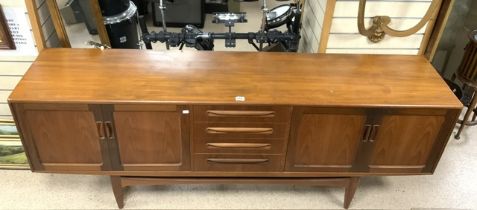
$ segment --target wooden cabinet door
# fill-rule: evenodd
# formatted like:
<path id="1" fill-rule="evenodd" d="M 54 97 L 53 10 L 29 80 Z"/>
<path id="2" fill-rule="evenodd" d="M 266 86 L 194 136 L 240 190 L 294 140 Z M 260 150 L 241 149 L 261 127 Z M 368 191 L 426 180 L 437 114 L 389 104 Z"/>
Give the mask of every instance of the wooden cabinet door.
<path id="1" fill-rule="evenodd" d="M 372 147 L 372 153 L 369 160 L 369 168 L 370 172 L 411 173 L 421 173 L 426 166 L 431 152 L 434 148 L 445 119 L 445 115 L 419 115 L 393 114 L 391 115 L 383 115 L 379 123 L 375 123 L 375 129 L 370 140 Z"/>
<path id="2" fill-rule="evenodd" d="M 105 142 L 101 142 L 95 117 L 95 113 L 98 109 L 92 111 L 88 105 L 75 105 L 57 104 L 53 105 L 45 104 L 19 104 L 11 106 L 15 109 L 15 116 L 22 134 L 22 139 L 26 149 L 33 170 L 44 171 L 92 171 L 107 170 L 109 163 L 108 154 L 101 152 L 106 150 Z"/>
<path id="3" fill-rule="evenodd" d="M 367 118 L 364 110 L 350 110 L 315 108 L 295 108 L 293 114 L 291 136 L 288 149 L 286 163 L 288 171 L 315 171 L 319 172 L 324 171 L 336 172 L 345 171 L 350 171 L 354 163 L 359 146 L 363 136 L 364 128 Z"/>
<path id="4" fill-rule="evenodd" d="M 115 140 L 117 143 L 118 156 L 112 158 L 113 162 L 117 161 L 121 164 L 115 169 L 132 170 L 190 170 L 189 129 L 189 115 L 187 107 L 183 106 L 167 105 L 116 105 L 111 107 L 111 111 L 102 111 L 106 113 L 111 113 L 111 116 L 105 116 L 105 118 L 111 117 L 115 132 Z"/>

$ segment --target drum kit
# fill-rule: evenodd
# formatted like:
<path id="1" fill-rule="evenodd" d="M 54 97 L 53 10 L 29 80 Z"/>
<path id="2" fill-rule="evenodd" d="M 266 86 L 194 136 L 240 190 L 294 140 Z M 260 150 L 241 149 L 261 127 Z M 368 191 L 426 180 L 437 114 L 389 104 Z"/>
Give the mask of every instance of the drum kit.
<path id="1" fill-rule="evenodd" d="M 163 0 L 153 0 L 160 2 L 159 7 L 162 18 L 162 31 L 149 33 L 145 21 L 144 17 L 138 14 L 136 5 L 130 0 L 103 0 L 99 1 L 111 46 L 107 46 L 93 41 L 87 42 L 87 44 L 97 48 L 129 48 L 136 49 L 141 48 L 152 49 L 151 43 L 158 41 L 165 44 L 168 50 L 172 47 L 178 47 L 181 49 L 185 46 L 201 50 L 214 51 L 214 40 L 221 39 L 225 40 L 225 46 L 228 48 L 236 47 L 236 39 L 242 39 L 246 40 L 258 51 L 274 51 L 297 52 L 300 38 L 301 16 L 301 5 L 298 3 L 289 3 L 278 6 L 270 10 L 267 6 L 267 0 L 262 0 L 262 23 L 258 32 L 237 33 L 232 31 L 232 27 L 237 23 L 247 23 L 246 13 L 215 13 L 213 17 L 213 23 L 223 24 L 230 29 L 225 33 L 204 32 L 193 25 L 187 25 L 178 33 L 168 32 L 166 24 L 166 8 Z M 258 1 L 260 0 L 232 0 L 234 1 L 249 2 Z M 282 32 L 277 29 L 282 26 L 286 26 L 286 31 Z"/>
<path id="2" fill-rule="evenodd" d="M 265 25 L 266 26 L 265 30 L 273 29 L 281 26 L 287 24 L 287 26 L 291 25 L 295 23 L 300 20 L 295 20 L 297 14 L 301 14 L 298 7 L 297 8 L 297 4 L 285 4 L 276 7 L 270 10 L 270 12 L 267 12 L 266 17 L 267 17 L 267 21 Z"/>
<path id="3" fill-rule="evenodd" d="M 178 33 L 168 32 L 166 24 L 168 22 L 163 17 L 162 31 L 150 33 L 142 26 L 142 41 L 149 50 L 152 42 L 158 42 L 165 43 L 167 48 L 174 47 L 179 47 L 181 50 L 184 46 L 195 48 L 198 50 L 214 50 L 214 40 L 219 39 L 224 39 L 226 48 L 236 47 L 236 39 L 245 39 L 258 51 L 276 51 L 297 52 L 300 38 L 301 14 L 301 5 L 294 3 L 284 4 L 269 10 L 267 6 L 267 0 L 262 0 L 262 4 L 261 9 L 263 13 L 261 26 L 258 32 L 237 33 L 232 31 L 232 27 L 237 23 L 247 23 L 246 13 L 215 13 L 213 19 L 213 23 L 223 24 L 230 29 L 225 33 L 204 32 L 192 25 L 187 25 Z M 160 6 L 161 16 L 165 17 L 166 8 L 163 3 L 163 0 L 160 0 Z M 283 32 L 276 29 L 282 26 L 286 26 L 286 31 Z M 241 0 L 249 2 L 249 0 Z"/>

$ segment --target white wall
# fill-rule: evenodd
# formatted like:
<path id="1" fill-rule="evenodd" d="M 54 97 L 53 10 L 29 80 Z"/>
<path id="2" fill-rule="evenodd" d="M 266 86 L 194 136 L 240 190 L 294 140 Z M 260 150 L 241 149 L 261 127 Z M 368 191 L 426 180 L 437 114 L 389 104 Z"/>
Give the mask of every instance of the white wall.
<path id="1" fill-rule="evenodd" d="M 24 0 L 0 0 L 6 18 L 12 20 L 17 25 L 13 26 L 10 22 L 10 27 L 18 27 L 17 31 L 19 32 L 15 41 L 17 49 L 15 50 L 0 50 L 0 119 L 11 119 L 12 117 L 7 103 L 7 99 L 11 92 L 20 80 L 32 63 L 36 58 L 38 54 L 38 50 L 36 46 L 25 2 Z M 59 47 L 60 44 L 45 0 L 35 0 L 37 7 L 36 9 L 38 13 L 42 32 L 44 36 L 46 47 Z"/>
<path id="2" fill-rule="evenodd" d="M 13 89 L 29 67 L 38 54 L 38 50 L 36 48 L 31 30 L 31 24 L 30 24 L 26 8 L 25 2 L 21 0 L 0 0 L 6 19 L 14 20 L 16 26 L 13 26 L 11 22 L 9 27 L 18 27 L 19 35 L 21 35 L 21 42 L 18 35 L 16 41 L 17 50 L 0 50 L 0 119 L 12 119 L 11 114 L 7 103 L 7 99 Z"/>
<path id="3" fill-rule="evenodd" d="M 306 0 L 305 2 L 302 23 L 302 29 L 301 33 L 302 37 L 300 43 L 299 52 L 314 53 L 318 52 L 318 48 L 319 48 L 322 30 L 325 13 L 327 2 L 327 0 Z"/>

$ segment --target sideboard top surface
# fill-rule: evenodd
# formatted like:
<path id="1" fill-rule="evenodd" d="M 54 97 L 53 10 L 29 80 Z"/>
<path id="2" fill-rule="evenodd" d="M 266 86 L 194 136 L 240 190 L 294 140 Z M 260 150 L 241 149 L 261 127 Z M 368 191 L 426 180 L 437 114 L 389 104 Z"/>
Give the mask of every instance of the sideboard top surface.
<path id="1" fill-rule="evenodd" d="M 279 53 L 231 52 L 160 52 L 133 50 L 61 49 L 47 49 L 42 52 L 10 96 L 9 102 L 27 102 L 44 103 L 53 102 L 76 103 L 130 103 L 229 104 L 284 105 L 346 106 L 380 107 L 384 106 L 461 108 L 462 105 L 449 89 L 433 67 L 423 56 L 361 55 L 303 54 Z M 238 103 L 235 96 L 243 96 L 246 100 Z"/>

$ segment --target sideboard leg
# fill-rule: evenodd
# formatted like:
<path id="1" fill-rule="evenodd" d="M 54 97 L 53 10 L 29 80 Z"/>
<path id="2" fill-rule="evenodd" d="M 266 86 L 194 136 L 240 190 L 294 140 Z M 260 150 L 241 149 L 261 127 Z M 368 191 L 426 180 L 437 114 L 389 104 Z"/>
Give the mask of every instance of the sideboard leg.
<path id="1" fill-rule="evenodd" d="M 345 189 L 344 204 L 344 208 L 347 209 L 349 208 L 350 204 L 353 199 L 355 193 L 359 183 L 360 178 L 358 177 L 351 177 L 348 185 Z"/>
<path id="2" fill-rule="evenodd" d="M 118 208 L 122 209 L 124 206 L 124 195 L 123 188 L 121 182 L 121 177 L 117 176 L 111 176 L 111 182 L 113 191 L 118 207 Z"/>

